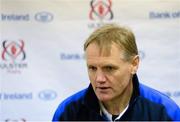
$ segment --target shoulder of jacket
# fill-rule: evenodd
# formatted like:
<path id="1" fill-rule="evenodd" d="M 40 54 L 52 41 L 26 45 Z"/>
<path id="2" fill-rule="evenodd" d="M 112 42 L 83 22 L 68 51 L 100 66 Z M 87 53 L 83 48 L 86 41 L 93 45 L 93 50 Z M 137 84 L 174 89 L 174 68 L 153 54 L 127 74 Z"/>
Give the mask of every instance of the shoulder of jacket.
<path id="1" fill-rule="evenodd" d="M 180 120 L 180 109 L 179 107 L 171 98 L 157 90 L 154 89 L 140 83 L 139 88 L 140 92 L 140 96 L 145 98 L 150 101 L 164 106 L 166 110 L 166 111 L 170 117 L 174 120 Z"/>
<path id="2" fill-rule="evenodd" d="M 64 100 L 60 105 L 64 105 L 62 106 L 66 105 L 65 106 L 71 103 L 76 102 L 77 102 L 85 96 L 87 89 L 88 88 L 84 89 L 72 95 Z"/>
<path id="3" fill-rule="evenodd" d="M 53 121 L 60 121 L 58 120 L 62 117 L 64 117 L 65 112 L 70 111 L 68 109 L 72 107 L 74 103 L 77 104 L 79 104 L 85 95 L 87 90 L 87 89 L 88 88 L 84 89 L 78 92 L 67 98 L 63 101 L 60 103 L 55 112 L 53 117 Z"/>

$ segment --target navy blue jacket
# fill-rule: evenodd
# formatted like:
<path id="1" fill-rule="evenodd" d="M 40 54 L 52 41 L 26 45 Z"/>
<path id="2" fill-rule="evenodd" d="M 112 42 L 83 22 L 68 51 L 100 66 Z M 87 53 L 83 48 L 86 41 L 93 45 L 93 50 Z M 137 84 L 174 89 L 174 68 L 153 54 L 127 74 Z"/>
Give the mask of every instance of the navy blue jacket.
<path id="1" fill-rule="evenodd" d="M 120 119 L 120 120 L 127 121 L 139 121 L 137 120 L 146 121 L 167 121 L 172 120 L 174 121 L 179 120 L 180 122 L 180 108 L 169 98 L 158 91 L 155 90 L 144 85 L 139 83 L 136 75 L 134 75 L 133 80 L 133 92 L 132 96 L 130 100 L 129 106 L 127 110 Z M 54 121 L 79 120 L 86 120 L 84 121 L 91 120 L 100 121 L 107 120 L 105 116 L 101 116 L 100 113 L 100 108 L 97 97 L 96 96 L 91 85 L 89 85 L 89 87 L 75 94 L 68 98 L 59 105 L 54 115 L 53 120 Z"/>

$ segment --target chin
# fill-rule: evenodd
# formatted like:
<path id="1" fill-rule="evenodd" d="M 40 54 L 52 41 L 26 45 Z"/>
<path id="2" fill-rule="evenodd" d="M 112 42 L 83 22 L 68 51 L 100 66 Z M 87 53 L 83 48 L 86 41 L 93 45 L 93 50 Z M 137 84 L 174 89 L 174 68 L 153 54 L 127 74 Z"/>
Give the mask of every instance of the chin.
<path id="1" fill-rule="evenodd" d="M 99 101 L 106 102 L 106 101 L 110 101 L 112 98 L 110 96 L 104 95 L 97 95 Z"/>

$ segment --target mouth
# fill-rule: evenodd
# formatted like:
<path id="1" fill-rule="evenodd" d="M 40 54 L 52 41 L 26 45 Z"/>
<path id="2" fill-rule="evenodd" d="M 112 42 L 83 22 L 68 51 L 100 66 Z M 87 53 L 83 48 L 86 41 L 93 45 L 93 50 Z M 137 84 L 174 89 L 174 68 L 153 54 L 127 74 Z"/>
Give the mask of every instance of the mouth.
<path id="1" fill-rule="evenodd" d="M 96 90 L 105 91 L 110 89 L 110 87 L 96 87 Z"/>

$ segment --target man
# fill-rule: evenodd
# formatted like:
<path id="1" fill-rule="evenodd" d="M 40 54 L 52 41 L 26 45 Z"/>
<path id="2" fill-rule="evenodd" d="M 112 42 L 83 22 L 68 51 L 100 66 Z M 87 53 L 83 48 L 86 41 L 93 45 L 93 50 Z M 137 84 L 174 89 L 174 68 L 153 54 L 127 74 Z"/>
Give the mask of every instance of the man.
<path id="1" fill-rule="evenodd" d="M 130 29 L 113 24 L 108 24 L 94 31 L 86 41 L 84 45 L 84 49 L 86 57 L 88 72 L 90 83 L 89 87 L 71 96 L 61 103 L 54 114 L 53 121 L 80 120 L 90 120 L 101 121 L 105 120 L 110 121 L 121 120 L 132 121 L 141 120 L 156 121 L 160 120 L 164 121 L 173 120 L 180 120 L 180 109 L 171 99 L 159 92 L 140 83 L 139 82 L 136 73 L 138 68 L 139 62 L 138 50 L 136 44 L 134 35 Z"/>

